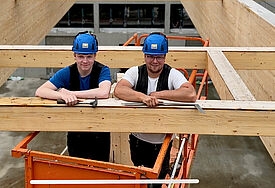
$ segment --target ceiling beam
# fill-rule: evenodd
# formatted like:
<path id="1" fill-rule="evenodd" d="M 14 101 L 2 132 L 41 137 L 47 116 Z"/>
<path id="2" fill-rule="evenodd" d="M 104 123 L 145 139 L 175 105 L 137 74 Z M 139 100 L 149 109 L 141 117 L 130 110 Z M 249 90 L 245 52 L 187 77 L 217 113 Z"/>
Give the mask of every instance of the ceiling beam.
<path id="1" fill-rule="evenodd" d="M 166 62 L 173 67 L 191 69 L 205 69 L 207 60 L 207 50 L 219 50 L 224 51 L 225 56 L 226 56 L 236 70 L 250 69 L 255 70 L 275 70 L 275 66 L 274 62 L 275 56 L 275 48 L 254 48 L 256 49 L 250 48 L 247 52 L 245 48 L 218 48 L 212 47 L 208 48 L 180 47 L 171 47 L 167 57 Z M 0 67 L 11 67 L 15 68 L 20 67 L 57 67 L 61 68 L 69 65 L 74 62 L 73 52 L 71 50 L 71 46 L 0 46 Z M 105 46 L 101 46 L 97 55 L 97 60 L 112 68 L 127 68 L 144 63 L 143 54 L 140 47 L 125 47 Z"/>
<path id="2" fill-rule="evenodd" d="M 220 97 L 222 98 L 240 100 L 255 100 L 254 96 L 253 96 L 244 83 L 241 78 L 233 67 L 223 53 L 223 52 L 219 51 L 209 50 L 208 53 L 208 69 L 207 69 L 210 76 L 216 89 L 217 89 L 219 94 L 224 93 Z"/>

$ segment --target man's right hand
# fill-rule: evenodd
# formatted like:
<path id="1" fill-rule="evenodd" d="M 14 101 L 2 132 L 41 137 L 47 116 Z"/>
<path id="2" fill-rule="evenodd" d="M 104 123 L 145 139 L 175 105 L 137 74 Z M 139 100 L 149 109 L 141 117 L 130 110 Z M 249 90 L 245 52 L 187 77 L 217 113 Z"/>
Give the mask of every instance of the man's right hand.
<path id="1" fill-rule="evenodd" d="M 159 102 L 156 97 L 152 96 L 147 96 L 146 94 L 142 100 L 143 104 L 144 103 L 149 107 L 153 107 L 157 106 Z"/>
<path id="2" fill-rule="evenodd" d="M 61 99 L 65 101 L 65 102 L 68 106 L 72 106 L 78 103 L 78 100 L 76 96 L 70 91 L 66 89 L 63 88 L 58 91 L 60 93 L 61 97 Z"/>

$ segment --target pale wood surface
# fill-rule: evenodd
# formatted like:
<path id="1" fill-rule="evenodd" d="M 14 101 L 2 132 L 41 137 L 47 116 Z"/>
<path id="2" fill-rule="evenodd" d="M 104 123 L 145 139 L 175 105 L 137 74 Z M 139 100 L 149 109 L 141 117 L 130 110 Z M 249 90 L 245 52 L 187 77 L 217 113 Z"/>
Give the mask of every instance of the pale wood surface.
<path id="1" fill-rule="evenodd" d="M 225 135 L 249 135 L 254 136 L 258 135 L 275 136 L 275 111 L 264 111 L 224 110 L 207 110 L 205 115 L 194 109 L 182 109 L 176 108 L 164 109 L 158 108 L 154 109 L 142 108 L 121 108 L 107 107 L 103 108 L 79 107 L 0 107 L 0 119 L 1 117 L 0 128 L 1 131 L 85 131 L 108 132 L 133 132 L 156 133 L 189 133 L 202 134 Z"/>
<path id="2" fill-rule="evenodd" d="M 39 44 L 39 43 L 51 29 L 62 17 L 73 4 L 76 0 L 38 0 L 18 1 L 10 0 L 1 1 L 0 22 L 0 44 Z M 15 70 L 14 68 L 0 68 L 0 86 L 5 83 L 8 78 Z"/>
<path id="3" fill-rule="evenodd" d="M 251 5 L 249 5 L 242 3 L 238 0 L 208 1 L 185 1 L 183 0 L 182 3 L 196 28 L 203 39 L 210 38 L 210 45 L 213 46 L 275 46 L 275 28 L 274 23 L 267 22 L 270 20 L 275 20 L 275 15 L 273 14 L 266 15 L 266 10 L 260 5 L 255 2 L 251 1 Z"/>
<path id="4" fill-rule="evenodd" d="M 209 109 L 213 110 L 242 110 L 265 111 L 275 111 L 275 101 L 253 101 L 249 100 L 245 101 L 245 100 L 241 101 L 231 100 L 197 100 L 196 103 L 200 105 L 205 110 Z M 0 97 L 0 108 L 8 106 L 13 107 L 18 107 L 22 106 L 27 107 L 67 107 L 66 104 L 57 104 L 56 100 L 43 99 L 38 97 Z M 131 104 L 133 103 L 113 98 L 107 99 L 98 99 L 98 107 L 105 107 L 122 108 L 120 107 L 127 108 L 149 108 L 145 105 L 141 106 L 124 106 L 127 104 Z M 163 109 L 196 109 L 192 106 L 178 106 L 159 106 L 156 108 Z M 183 104 L 195 104 L 193 103 L 187 103 L 177 102 L 165 100 L 159 100 L 166 103 Z M 90 107 L 90 105 L 86 104 L 77 104 L 75 107 Z M 84 101 L 88 103 L 94 101 L 94 99 L 88 99 Z M 75 108 L 73 107 L 69 107 L 67 108 Z"/>
<path id="5" fill-rule="evenodd" d="M 203 39 L 210 38 L 210 46 L 227 46 L 266 47 L 275 46 L 275 15 L 265 9 L 255 2 L 245 0 L 239 1 L 239 0 L 207 1 L 189 1 L 181 0 L 182 3 L 187 11 L 200 35 Z M 271 77 L 268 75 L 275 75 L 274 70 L 269 72 L 266 77 L 264 74 L 268 72 L 260 73 L 258 71 L 238 72 L 247 86 L 257 100 L 274 100 L 274 87 L 269 87 L 270 83 L 274 83 L 275 77 Z M 273 160 L 275 162 L 275 138 L 267 138 L 261 137 L 262 140 Z M 228 96 L 218 93 L 222 99 L 228 99 Z M 261 77 L 261 81 L 254 81 L 255 77 L 258 80 L 258 76 Z M 268 143 L 264 143 L 266 139 Z"/>
<path id="6" fill-rule="evenodd" d="M 131 133 L 116 133 L 112 132 L 111 135 L 111 160 L 116 163 L 128 165 L 133 165 L 132 161 L 131 160 L 130 148 L 129 141 L 129 134 Z M 125 73 L 117 73 L 116 80 L 117 82 L 113 84 L 110 93 L 112 97 L 116 97 L 113 94 L 115 86 L 122 78 L 124 74 Z M 112 99 L 107 99 L 110 100 L 114 100 Z M 129 126 L 131 125 L 129 122 Z"/>
<path id="7" fill-rule="evenodd" d="M 208 50 L 216 50 L 228 52 L 275 52 L 275 47 L 191 47 L 173 46 L 169 46 L 169 52 L 174 52 L 185 51 L 194 52 L 192 51 L 199 52 L 205 52 Z M 72 47 L 73 46 L 63 45 L 52 45 L 54 46 L 48 45 L 0 45 L 0 50 L 32 50 L 61 51 L 71 51 Z M 140 46 L 99 46 L 98 49 L 100 51 L 142 51 L 142 47 Z"/>
<path id="8" fill-rule="evenodd" d="M 275 70 L 275 65 L 274 61 L 275 57 L 275 53 L 271 52 L 250 52 L 248 53 L 244 51 L 245 52 L 233 52 L 223 51 L 224 54 L 229 61 L 236 70 L 242 69 L 249 70 L 261 70 L 259 69 L 266 70 Z"/>
<path id="9" fill-rule="evenodd" d="M 74 61 L 73 52 L 69 51 L 54 50 L 50 51 L 42 50 L 0 50 L 0 59 L 1 61 L 0 66 L 3 67 L 57 67 L 61 68 L 69 65 L 75 62 Z M 140 65 L 144 63 L 144 56 L 142 51 L 109 51 L 99 51 L 97 54 L 96 60 L 103 63 L 111 68 L 128 68 L 133 66 Z M 166 62 L 174 67 L 181 68 L 194 68 L 205 69 L 205 52 L 188 52 L 172 52 L 167 55 Z"/>
<path id="10" fill-rule="evenodd" d="M 236 100 L 254 100 L 253 96 L 244 83 L 241 78 L 227 59 L 224 54 L 220 51 L 213 51 L 209 50 L 208 52 L 208 56 L 210 57 L 212 61 L 208 63 L 214 63 L 213 68 L 215 65 L 215 69 L 218 71 L 224 82 L 223 87 L 225 87 L 229 88 L 231 95 L 235 97 L 233 98 Z M 211 77 L 212 78 L 216 76 L 211 74 L 211 70 L 208 69 L 209 73 Z"/>
<path id="11" fill-rule="evenodd" d="M 57 105 L 55 100 L 42 100 L 39 98 L 1 98 L 0 115 L 1 120 L 0 127 L 0 131 L 100 131 L 121 132 L 170 133 L 191 133 L 204 134 L 227 135 L 275 135 L 275 107 L 274 102 L 262 102 L 258 101 L 254 103 L 250 101 L 241 101 L 250 107 L 258 103 L 261 109 L 265 106 L 270 106 L 265 110 L 244 110 L 246 105 L 240 105 L 239 101 L 234 101 L 235 105 L 234 110 L 230 109 L 233 103 L 232 101 L 198 101 L 206 112 L 205 114 L 200 113 L 197 109 L 190 107 L 183 109 L 183 107 L 167 107 L 159 108 L 137 107 L 124 107 L 120 105 L 122 101 L 114 99 L 99 100 L 99 105 L 104 107 L 93 108 L 89 106 L 67 107 L 63 105 Z M 214 103 L 218 104 L 222 107 L 228 105 L 228 109 L 219 109 Z M 7 105 L 8 101 L 12 106 Z M 37 106 L 28 106 L 29 104 Z"/>
<path id="12" fill-rule="evenodd" d="M 262 51 L 257 51 L 261 49 L 256 47 L 254 52 L 252 47 L 247 51 L 239 51 L 240 49 L 230 48 L 230 52 L 228 48 L 198 48 L 196 51 L 196 48 L 180 47 L 182 48 L 176 48 L 168 53 L 167 56 L 166 62 L 172 66 L 177 68 L 200 69 L 206 69 L 206 51 L 214 50 L 219 51 L 224 51 L 227 58 L 235 69 L 270 70 L 275 70 L 275 65 L 273 61 L 275 57 L 275 50 L 262 48 Z M 45 47 L 39 46 L 2 46 L 2 49 L 0 46 L 0 58 L 1 60 L 0 67 L 8 67 L 12 68 L 17 67 L 64 67 L 69 65 L 74 62 L 73 54 L 68 46 L 61 47 L 49 46 Z M 97 53 L 97 60 L 112 68 L 127 68 L 138 65 L 143 64 L 144 60 L 142 51 L 139 49 L 128 47 L 118 48 L 108 46 L 110 47 L 104 47 Z M 245 50 L 246 48 L 241 49 Z"/>

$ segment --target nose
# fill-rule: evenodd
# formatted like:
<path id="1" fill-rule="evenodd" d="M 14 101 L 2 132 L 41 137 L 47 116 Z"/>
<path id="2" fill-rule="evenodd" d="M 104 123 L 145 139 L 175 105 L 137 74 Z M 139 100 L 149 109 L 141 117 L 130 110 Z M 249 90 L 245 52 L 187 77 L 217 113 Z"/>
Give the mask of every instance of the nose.
<path id="1" fill-rule="evenodd" d="M 86 62 L 88 61 L 88 57 L 83 57 L 83 61 Z"/>
<path id="2" fill-rule="evenodd" d="M 154 63 L 158 62 L 157 59 L 157 57 L 153 57 L 153 61 Z"/>

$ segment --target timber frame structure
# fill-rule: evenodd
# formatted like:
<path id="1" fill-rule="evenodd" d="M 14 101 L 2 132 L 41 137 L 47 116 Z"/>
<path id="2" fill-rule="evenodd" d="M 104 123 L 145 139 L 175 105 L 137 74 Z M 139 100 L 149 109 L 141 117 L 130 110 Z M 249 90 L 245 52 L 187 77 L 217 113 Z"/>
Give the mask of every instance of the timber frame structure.
<path id="1" fill-rule="evenodd" d="M 256 100 L 241 76 L 237 71 L 261 70 L 262 71 L 274 70 L 275 48 L 258 48 L 194 47 L 190 48 L 186 47 L 171 47 L 167 56 L 167 62 L 173 67 L 189 69 L 206 69 L 208 72 L 220 96 L 231 100 L 213 101 L 199 101 L 205 110 L 207 114 L 202 114 L 193 109 L 187 109 L 177 108 L 170 109 L 162 108 L 153 109 L 143 108 L 129 108 L 124 107 L 115 100 L 104 103 L 96 109 L 92 109 L 89 107 L 81 106 L 78 108 L 57 105 L 55 101 L 48 100 L 44 100 L 37 98 L 2 98 L 0 101 L 0 118 L 4 120 L 0 122 L 0 130 L 5 131 L 100 131 L 123 132 L 189 133 L 204 134 L 235 135 L 274 136 L 275 132 L 274 121 L 275 123 L 275 102 L 261 101 L 254 101 Z M 73 61 L 73 57 L 70 47 L 42 46 L 0 46 L 0 51 L 1 67 L 15 68 L 16 67 L 63 67 L 68 65 Z M 132 47 L 124 46 L 122 47 L 100 47 L 97 59 L 111 68 L 125 68 L 137 65 L 137 62 L 142 62 L 142 56 L 141 47 Z M 128 126 L 128 122 L 132 122 L 136 126 Z M 121 114 L 124 114 L 123 119 L 121 119 Z M 193 123 L 196 126 L 188 126 Z M 54 125 L 63 123 L 61 126 Z M 13 115 L 9 115 L 12 110 Z M 271 93 L 270 98 L 274 97 Z M 74 117 L 69 116 L 73 113 Z"/>
<path id="2" fill-rule="evenodd" d="M 74 130 L 75 124 L 66 113 L 76 112 L 78 120 L 82 121 L 83 125 L 81 130 L 90 131 L 110 131 L 108 124 L 112 118 L 117 117 L 122 113 L 129 113 L 129 120 L 133 118 L 143 120 L 148 117 L 150 124 L 156 118 L 151 127 L 145 129 L 141 126 L 138 131 L 142 132 L 151 132 L 156 130 L 157 121 L 161 122 L 168 115 L 172 119 L 176 117 L 181 117 L 188 111 L 188 116 L 184 122 L 180 122 L 182 126 L 203 118 L 205 124 L 192 128 L 176 126 L 170 129 L 171 122 L 166 124 L 162 123 L 162 129 L 158 132 L 178 132 L 206 134 L 235 135 L 259 135 L 274 162 L 275 160 L 275 137 L 268 136 L 275 136 L 275 117 L 274 106 L 275 90 L 275 30 L 274 15 L 251 0 L 181 0 L 193 23 L 203 39 L 210 38 L 212 48 L 195 48 L 171 47 L 166 61 L 172 66 L 177 67 L 195 69 L 207 69 L 208 72 L 221 99 L 220 104 L 233 99 L 236 105 L 225 110 L 220 108 L 218 102 L 210 109 L 206 109 L 205 116 L 192 109 L 185 109 L 184 114 L 181 109 L 129 109 L 108 107 L 95 109 L 84 107 L 75 108 L 55 107 L 48 107 L 45 100 L 26 98 L 13 99 L 9 98 L 2 98 L 0 104 L 0 131 L 55 131 Z M 37 45 L 73 4 L 76 0 L 21 0 L 15 1 L 7 0 L 0 3 L 2 8 L 0 22 L 0 45 Z M 17 67 L 63 67 L 73 62 L 73 57 L 70 51 L 71 47 L 11 46 L 0 46 L 0 85 L 2 85 Z M 98 60 L 103 62 L 111 68 L 125 68 L 133 66 L 138 62 L 142 62 L 142 56 L 140 47 L 99 47 Z M 98 126 L 84 126 L 85 114 L 97 113 L 97 118 L 100 118 L 105 126 L 99 130 Z M 56 126 L 51 128 L 42 126 L 49 122 L 54 124 L 65 119 L 70 123 L 66 124 L 59 130 Z M 116 129 L 112 125 L 113 131 L 137 131 L 125 126 Z M 111 117 L 110 111 L 118 113 Z M 248 109 L 247 105 L 252 105 L 249 110 L 241 110 Z M 257 103 L 260 109 L 253 105 Z M 37 105 L 30 105 L 33 101 Z M 163 115 L 158 120 L 159 114 Z M 140 120 L 135 123 L 140 125 Z M 34 112 L 40 115 L 34 116 Z M 271 108 L 265 109 L 266 105 Z M 20 101 L 16 106 L 16 101 Z"/>

